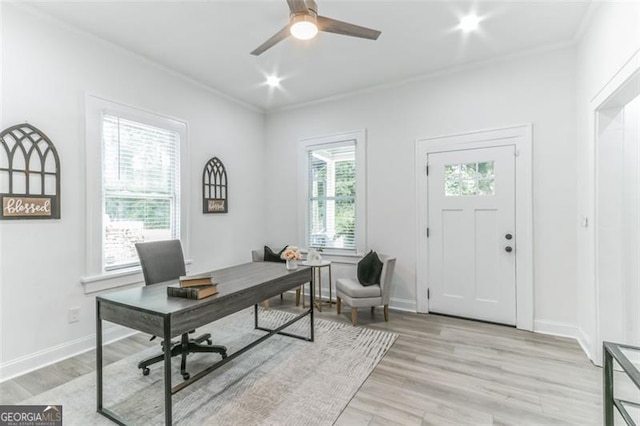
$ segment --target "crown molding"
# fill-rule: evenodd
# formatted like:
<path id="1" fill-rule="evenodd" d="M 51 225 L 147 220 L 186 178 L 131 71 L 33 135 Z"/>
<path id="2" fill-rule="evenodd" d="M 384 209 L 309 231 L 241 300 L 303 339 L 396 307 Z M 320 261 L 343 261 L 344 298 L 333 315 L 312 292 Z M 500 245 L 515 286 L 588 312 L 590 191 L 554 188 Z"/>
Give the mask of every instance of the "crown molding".
<path id="1" fill-rule="evenodd" d="M 264 114 L 266 110 L 259 107 L 241 100 L 202 82 L 184 73 L 162 64 L 144 55 L 134 52 L 119 44 L 104 39 L 84 30 L 70 24 L 39 9 L 35 6 L 23 3 L 8 1 L 7 3 L 21 9 L 26 12 L 45 20 L 59 27 L 100 44 L 107 48 L 140 61 L 160 71 L 177 78 L 183 81 L 207 92 L 221 99 L 242 107 L 253 112 Z M 0 4 L 4 2 L 0 0 Z"/>
<path id="2" fill-rule="evenodd" d="M 314 100 L 303 102 L 293 104 L 271 109 L 266 109 L 265 113 L 268 115 L 322 104 L 355 97 L 367 94 L 380 92 L 405 86 L 416 83 L 433 80 L 447 76 L 456 74 L 518 59 L 525 58 L 560 50 L 566 49 L 575 45 L 575 41 L 569 41 L 548 45 L 484 60 L 471 62 L 450 67 L 441 68 L 437 70 L 419 74 L 408 78 L 396 81 L 372 86 Z"/>

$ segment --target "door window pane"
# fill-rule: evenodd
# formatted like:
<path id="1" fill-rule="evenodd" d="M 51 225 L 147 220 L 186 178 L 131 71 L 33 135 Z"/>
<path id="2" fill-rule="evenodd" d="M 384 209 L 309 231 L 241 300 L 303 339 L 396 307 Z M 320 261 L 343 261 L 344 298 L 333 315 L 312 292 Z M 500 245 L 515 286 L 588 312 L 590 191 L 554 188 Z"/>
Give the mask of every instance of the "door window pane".
<path id="1" fill-rule="evenodd" d="M 445 165 L 445 196 L 460 196 L 460 165 Z"/>
<path id="2" fill-rule="evenodd" d="M 445 165 L 445 172 L 444 176 L 445 186 L 445 196 L 483 196 L 495 194 L 495 190 L 494 161 L 488 161 L 486 162 L 455 164 Z"/>

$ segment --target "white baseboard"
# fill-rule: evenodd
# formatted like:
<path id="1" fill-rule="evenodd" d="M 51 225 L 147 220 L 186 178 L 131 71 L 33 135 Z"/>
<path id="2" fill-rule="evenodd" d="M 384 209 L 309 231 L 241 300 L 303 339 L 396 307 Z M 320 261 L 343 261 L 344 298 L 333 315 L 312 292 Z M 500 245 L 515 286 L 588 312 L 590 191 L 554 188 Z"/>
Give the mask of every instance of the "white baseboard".
<path id="1" fill-rule="evenodd" d="M 576 340 L 587 357 L 592 362 L 596 365 L 599 365 L 597 360 L 595 359 L 591 349 L 592 347 L 591 338 L 586 334 L 582 328 L 572 324 L 542 320 L 534 320 L 534 332 L 563 337 L 572 338 Z"/>
<path id="2" fill-rule="evenodd" d="M 90 335 L 46 349 L 12 360 L 0 364 L 0 383 L 49 365 L 90 350 L 95 348 L 96 337 L 95 333 Z M 138 332 L 128 328 L 118 326 L 114 326 L 103 330 L 103 340 L 104 344 L 113 342 L 137 333 Z"/>
<path id="3" fill-rule="evenodd" d="M 577 337 L 578 342 L 583 350 L 587 356 L 594 364 L 599 365 L 597 359 L 594 358 L 595 354 L 592 353 L 592 342 L 590 336 L 587 335 L 581 327 L 578 327 L 577 332 L 578 332 Z"/>
<path id="4" fill-rule="evenodd" d="M 538 333 L 552 335 L 562 337 L 566 337 L 576 339 L 578 338 L 578 327 L 573 324 L 553 321 L 543 320 L 534 320 L 534 327 L 533 331 Z"/>
<path id="5" fill-rule="evenodd" d="M 390 298 L 390 308 L 392 309 L 409 312 L 416 313 L 417 309 L 416 300 L 397 298 Z"/>

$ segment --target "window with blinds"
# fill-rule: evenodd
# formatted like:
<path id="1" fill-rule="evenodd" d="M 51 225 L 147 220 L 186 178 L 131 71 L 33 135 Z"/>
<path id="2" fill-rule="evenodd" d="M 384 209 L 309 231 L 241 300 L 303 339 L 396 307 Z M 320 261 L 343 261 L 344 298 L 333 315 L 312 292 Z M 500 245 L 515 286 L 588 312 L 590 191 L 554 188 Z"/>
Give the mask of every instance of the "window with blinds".
<path id="1" fill-rule="evenodd" d="M 307 239 L 309 247 L 342 249 L 352 251 L 356 251 L 356 146 L 354 142 L 343 142 L 321 146 L 312 146 L 307 150 L 308 168 L 308 231 Z"/>
<path id="2" fill-rule="evenodd" d="M 179 238 L 180 221 L 179 172 L 180 137 L 176 132 L 125 119 L 114 115 L 104 114 L 102 121 L 103 159 L 102 163 L 103 249 L 103 268 L 108 271 L 133 266 L 139 263 L 134 243 Z"/>

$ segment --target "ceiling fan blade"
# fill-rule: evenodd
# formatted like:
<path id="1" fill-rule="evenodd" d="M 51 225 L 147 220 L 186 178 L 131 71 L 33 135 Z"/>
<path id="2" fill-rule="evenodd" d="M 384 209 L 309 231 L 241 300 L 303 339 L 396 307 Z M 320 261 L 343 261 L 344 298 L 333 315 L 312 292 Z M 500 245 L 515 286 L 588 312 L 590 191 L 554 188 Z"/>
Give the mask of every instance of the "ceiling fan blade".
<path id="1" fill-rule="evenodd" d="M 251 52 L 251 54 L 257 56 L 272 47 L 276 44 L 290 36 L 289 24 L 282 29 L 262 44 L 257 48 Z"/>
<path id="2" fill-rule="evenodd" d="M 292 14 L 305 13 L 309 10 L 308 9 L 306 5 L 305 0 L 287 0 L 287 2 L 289 6 L 290 11 Z"/>
<path id="3" fill-rule="evenodd" d="M 381 35 L 381 31 L 371 29 L 344 22 L 321 16 L 317 16 L 318 29 L 321 31 L 344 35 L 349 36 L 375 40 Z"/>

